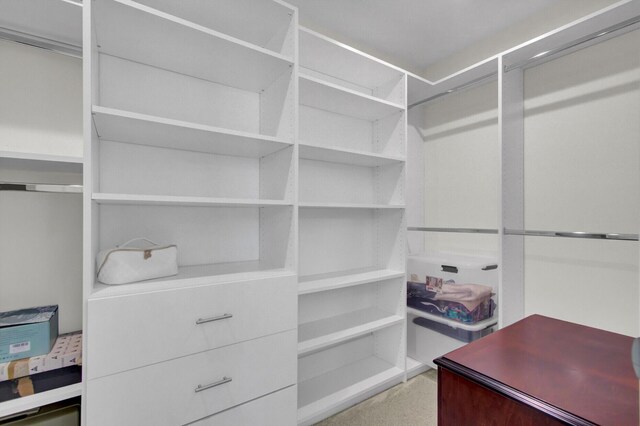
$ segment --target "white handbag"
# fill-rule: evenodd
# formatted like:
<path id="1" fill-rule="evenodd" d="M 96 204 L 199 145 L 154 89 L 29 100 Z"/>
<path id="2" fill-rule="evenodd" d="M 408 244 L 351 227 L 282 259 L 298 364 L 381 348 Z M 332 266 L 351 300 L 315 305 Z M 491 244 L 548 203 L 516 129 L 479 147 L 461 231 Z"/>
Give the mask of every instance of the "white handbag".
<path id="1" fill-rule="evenodd" d="M 178 271 L 177 260 L 177 245 L 171 245 L 161 246 L 145 238 L 135 238 L 113 249 L 104 250 L 98 253 L 96 260 L 98 281 L 111 285 L 117 285 L 176 275 Z M 135 247 L 130 245 L 135 241 L 148 243 L 143 247 Z"/>

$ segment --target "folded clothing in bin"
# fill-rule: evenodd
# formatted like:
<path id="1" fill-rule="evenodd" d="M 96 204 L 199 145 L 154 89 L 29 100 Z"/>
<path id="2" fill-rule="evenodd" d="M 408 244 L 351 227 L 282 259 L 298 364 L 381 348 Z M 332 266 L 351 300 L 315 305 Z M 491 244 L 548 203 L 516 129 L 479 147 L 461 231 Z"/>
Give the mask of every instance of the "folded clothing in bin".
<path id="1" fill-rule="evenodd" d="M 434 315 L 442 316 L 465 323 L 475 323 L 491 317 L 496 304 L 491 300 L 492 287 L 476 284 L 457 284 L 452 280 L 444 282 L 441 278 L 426 276 L 425 282 L 420 282 L 416 274 L 411 274 L 411 280 L 407 282 L 407 305 Z"/>

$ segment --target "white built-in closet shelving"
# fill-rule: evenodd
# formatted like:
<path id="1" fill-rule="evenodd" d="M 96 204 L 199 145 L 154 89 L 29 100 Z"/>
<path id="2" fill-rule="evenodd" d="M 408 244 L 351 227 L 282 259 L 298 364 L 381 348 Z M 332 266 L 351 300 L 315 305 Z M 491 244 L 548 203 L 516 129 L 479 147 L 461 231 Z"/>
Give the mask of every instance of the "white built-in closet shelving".
<path id="1" fill-rule="evenodd" d="M 85 5 L 84 51 L 85 71 L 85 158 L 86 178 L 85 213 L 85 288 L 88 304 L 87 327 L 94 337 L 87 349 L 85 420 L 92 424 L 138 423 L 185 424 L 233 407 L 231 418 L 255 409 L 245 403 L 276 391 L 287 401 L 284 418 L 291 418 L 296 393 L 282 390 L 295 384 L 295 281 L 297 250 L 296 172 L 297 90 L 297 10 L 277 0 L 174 1 L 166 0 L 95 0 Z M 145 237 L 161 244 L 178 245 L 178 275 L 122 286 L 107 286 L 96 281 L 95 254 L 136 237 Z M 155 387 L 150 394 L 114 396 L 110 389 L 121 388 L 133 380 L 148 383 L 156 378 L 158 369 L 175 368 L 185 371 L 179 378 Z M 170 395 L 176 395 L 157 415 L 146 417 L 158 400 Z M 124 333 L 133 320 L 143 332 L 137 337 Z M 159 319 L 138 318 L 140 309 Z M 120 312 L 116 321 L 106 319 L 115 308 Z M 220 379 L 224 385 L 197 388 Z M 118 359 L 125 347 L 133 356 Z M 120 412 L 110 411 L 110 404 L 121 404 Z M 166 337 L 172 344 L 158 344 Z"/>
<path id="2" fill-rule="evenodd" d="M 176 397 L 179 388 L 166 389 L 168 367 L 189 369 L 188 379 L 199 380 L 191 364 L 218 353 L 225 362 L 246 356 L 235 371 L 243 377 L 256 374 L 245 366 L 260 364 L 260 387 L 247 385 L 240 391 L 254 400 L 222 413 L 236 419 L 240 412 L 267 413 L 281 407 L 282 424 L 294 423 L 287 412 L 297 392 L 297 422 L 309 425 L 425 368 L 421 362 L 405 357 L 406 310 L 405 301 L 407 106 L 498 78 L 502 182 L 498 225 L 500 278 L 498 299 L 501 327 L 523 318 L 523 236 L 504 233 L 505 228 L 523 229 L 522 162 L 522 69 L 587 45 L 570 46 L 640 15 L 639 1 L 626 0 L 432 83 L 312 31 L 297 26 L 296 10 L 277 0 L 226 0 L 219 2 L 156 0 L 96 0 L 85 3 L 84 48 L 85 63 L 84 256 L 85 331 L 84 400 L 102 421 L 122 414 L 130 423 L 183 424 L 234 404 L 224 393 L 205 395 L 194 410 L 183 411 L 194 400 Z M 105 286 L 95 281 L 95 253 L 139 235 L 179 246 L 179 276 L 125 286 Z M 236 324 L 202 344 L 185 330 L 194 322 L 182 311 L 230 299 L 240 307 Z M 2 152 L 0 164 L 31 171 L 79 177 L 83 167 L 77 157 Z M 0 405 L 0 416 L 78 395 L 81 386 L 73 386 Z M 104 377 L 102 394 L 87 392 L 87 378 Z M 283 390 L 260 398 L 269 389 L 261 385 L 279 380 L 284 370 Z M 298 274 L 297 307 L 289 284 Z M 136 402 L 133 408 L 117 403 L 123 395 Z M 180 378 L 180 388 L 193 395 L 192 386 Z M 283 366 L 294 366 L 298 354 L 298 378 Z M 166 335 L 172 335 L 177 344 L 167 350 Z M 292 331 L 296 308 L 299 330 Z M 620 32 L 595 37 L 593 43 Z M 167 401 L 164 410 L 158 410 L 158 401 Z M 60 5 L 79 7 L 63 0 Z M 146 350 L 133 350 L 142 343 Z"/>
<path id="3" fill-rule="evenodd" d="M 640 28 L 640 2 L 633 0 L 622 0 L 610 6 L 506 51 L 500 57 L 499 84 L 501 146 L 502 161 L 500 234 L 501 238 L 501 253 L 500 290 L 503 302 L 500 314 L 500 325 L 506 326 L 522 318 L 525 314 L 525 278 L 524 274 L 525 256 L 525 241 L 540 236 L 524 236 L 529 230 L 525 218 L 525 191 L 524 90 L 524 74 L 527 69 L 561 57 Z M 620 232 L 619 230 L 577 229 L 551 229 L 547 231 L 590 232 Z M 606 215 L 615 214 L 608 205 L 601 214 Z M 623 242 L 608 241 L 604 244 L 627 244 Z M 575 217 L 576 222 L 581 222 L 579 217 Z M 584 209 L 591 208 L 590 202 Z M 563 234 L 555 236 L 563 239 Z M 637 226 L 635 232 L 637 241 Z"/>
<path id="4" fill-rule="evenodd" d="M 403 379 L 405 364 L 405 222 L 406 102 L 406 79 L 403 71 L 310 30 L 300 28 L 299 125 L 299 234 L 298 423 L 310 424 L 371 395 L 385 386 Z"/>
<path id="5" fill-rule="evenodd" d="M 64 93 L 69 97 L 62 102 L 55 93 L 82 87 L 80 82 L 60 79 L 59 70 L 39 70 L 15 81 L 12 71 L 36 63 L 53 63 L 67 70 L 73 69 L 73 59 L 58 54 L 76 57 L 80 54 L 80 45 L 82 6 L 71 1 L 32 0 L 27 2 L 20 0 L 6 0 L 0 7 L 0 42 L 5 43 L 19 42 L 16 52 L 23 55 L 18 66 L 14 57 L 10 58 L 15 67 L 3 67 L 3 81 L 12 87 L 17 95 L 3 91 L 1 95 L 5 101 L 1 108 L 12 113 L 3 117 L 2 147 L 0 151 L 0 182 L 11 184 L 29 184 L 29 191 L 8 191 L 0 193 L 0 204 L 3 208 L 0 235 L 9 251 L 2 250 L 5 262 L 10 262 L 10 268 L 2 266 L 0 300 L 0 311 L 57 303 L 60 308 L 60 332 L 70 332 L 82 329 L 81 245 L 80 240 L 83 160 L 80 148 L 82 130 L 79 119 L 67 111 L 76 111 L 81 102 L 80 90 Z M 78 383 L 0 403 L 0 418 L 36 409 L 42 406 L 80 396 L 82 392 L 82 384 Z M 42 101 L 36 88 L 27 86 L 30 79 L 38 79 L 40 71 L 50 76 L 39 81 L 42 85 L 57 84 Z M 11 121 L 24 110 L 25 117 L 18 125 Z M 60 112 L 55 122 L 49 118 L 50 108 Z M 15 100 L 25 92 L 25 99 Z M 30 102 L 37 103 L 37 108 L 30 107 Z M 34 258 L 39 260 L 34 268 Z"/>
<path id="6" fill-rule="evenodd" d="M 79 197 L 76 192 L 82 181 L 82 158 L 78 157 L 15 151 L 0 151 L 0 183 L 25 183 L 45 185 L 49 191 L 52 187 L 62 193 L 36 194 L 17 194 L 16 202 L 19 209 L 22 204 L 21 199 L 25 197 L 49 197 L 50 202 L 48 206 L 56 206 L 56 202 L 69 202 L 63 197 Z M 0 402 L 0 418 L 35 409 L 45 405 L 79 396 L 82 392 L 82 384 L 78 383 L 16 399 Z M 52 292 L 56 297 L 47 299 L 49 303 L 56 303 L 65 310 L 65 316 L 69 323 L 82 324 L 82 310 L 80 306 L 75 306 L 76 296 L 80 290 L 80 282 L 75 282 L 66 275 L 67 282 L 59 286 L 59 275 L 64 272 L 64 267 L 59 270 L 51 270 L 46 284 L 53 287 L 44 298 L 51 297 Z M 31 285 L 26 285 L 18 280 L 15 284 L 11 282 L 3 283 L 5 292 L 21 302 L 25 306 L 35 306 L 43 304 L 41 294 L 35 293 Z M 44 227 L 53 223 L 61 229 L 66 229 L 66 223 L 56 223 L 54 217 L 45 217 L 52 213 L 48 211 L 40 211 L 36 213 Z M 69 261 L 67 253 L 62 253 L 58 260 L 52 255 L 52 262 Z M 15 217 L 6 223 L 12 223 L 14 228 L 20 229 L 24 225 L 16 225 Z M 68 185 L 76 188 L 68 194 L 63 193 Z M 4 199 L 0 193 L 1 202 L 12 202 L 13 198 Z M 26 261 L 16 258 L 15 263 L 19 265 Z M 72 247 L 64 246 L 65 250 L 73 252 Z M 56 201 L 50 197 L 61 197 Z M 23 253 L 19 247 L 15 251 Z M 70 203 L 70 208 L 77 203 Z M 25 226 L 35 226 L 31 223 Z M 30 255 L 35 254 L 32 249 Z"/>
<path id="7" fill-rule="evenodd" d="M 225 280 L 229 274 L 238 278 L 258 276 L 264 271 L 294 271 L 294 205 L 295 192 L 294 153 L 295 133 L 294 28 L 291 8 L 277 2 L 240 1 L 218 10 L 218 5 L 193 2 L 103 0 L 92 3 L 92 117 L 94 136 L 91 146 L 92 184 L 91 198 L 96 220 L 93 224 L 94 251 L 126 241 L 128 236 L 144 235 L 155 241 L 178 244 L 180 271 L 177 277 L 158 281 L 164 287 L 169 280 L 181 285 L 197 284 L 200 278 Z M 96 294 L 136 290 L 114 290 L 97 284 L 93 287 Z"/>

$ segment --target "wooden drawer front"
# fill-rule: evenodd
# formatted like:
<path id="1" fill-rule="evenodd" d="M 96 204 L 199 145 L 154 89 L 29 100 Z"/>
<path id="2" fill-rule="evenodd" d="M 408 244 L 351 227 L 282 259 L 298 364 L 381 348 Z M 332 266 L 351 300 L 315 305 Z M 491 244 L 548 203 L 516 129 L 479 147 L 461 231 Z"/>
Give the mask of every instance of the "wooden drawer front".
<path id="1" fill-rule="evenodd" d="M 293 330 L 285 332 L 125 372 L 87 381 L 87 424 L 93 426 L 134 425 L 175 426 L 195 421 L 285 387 L 295 384 L 297 371 L 297 333 Z M 226 377 L 231 381 L 199 391 L 198 386 L 206 386 L 220 381 Z"/>
<path id="2" fill-rule="evenodd" d="M 297 328 L 297 291 L 295 275 L 243 282 L 237 282 L 109 298 L 90 299 L 88 303 L 88 326 L 87 335 L 91 336 L 88 346 L 88 378 L 92 379 L 264 336 Z M 226 315 L 232 315 L 227 318 L 196 324 L 197 319 L 214 319 Z"/>
<path id="3" fill-rule="evenodd" d="M 297 422 L 297 387 L 293 386 L 288 388 L 247 403 L 207 418 L 201 420 L 192 424 L 194 426 L 279 426 L 295 426 Z"/>

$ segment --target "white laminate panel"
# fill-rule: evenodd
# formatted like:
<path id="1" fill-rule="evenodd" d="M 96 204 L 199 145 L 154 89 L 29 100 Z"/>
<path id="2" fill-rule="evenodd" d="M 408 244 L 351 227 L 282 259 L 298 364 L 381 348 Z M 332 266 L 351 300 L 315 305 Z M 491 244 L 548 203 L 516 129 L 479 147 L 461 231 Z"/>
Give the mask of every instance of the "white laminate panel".
<path id="1" fill-rule="evenodd" d="M 300 200 L 307 202 L 335 202 L 361 204 L 374 204 L 378 196 L 376 189 L 375 169 L 370 167 L 359 167 L 351 165 L 301 159 L 299 170 Z"/>
<path id="2" fill-rule="evenodd" d="M 135 368 L 295 328 L 297 320 L 297 289 L 295 276 L 244 281 L 125 296 L 88 299 L 88 328 L 91 338 L 88 348 L 88 377 L 92 379 Z M 200 324 L 196 324 L 197 319 L 215 317 L 231 313 L 230 318 Z"/>
<path id="3" fill-rule="evenodd" d="M 341 84 L 350 88 L 359 87 L 359 91 L 372 95 L 375 89 L 385 85 L 390 81 L 402 78 L 402 72 L 377 59 L 308 29 L 302 28 L 300 32 L 300 65 L 311 70 L 317 70 L 318 74 L 335 78 Z"/>
<path id="4" fill-rule="evenodd" d="M 173 15 L 189 21 L 256 45 L 267 48 L 271 39 L 277 36 L 282 29 L 289 26 L 293 12 L 289 6 L 277 2 L 260 0 L 218 0 L 214 2 L 193 0 L 182 0 L 178 2 L 174 0 L 139 0 L 137 2 Z"/>
<path id="5" fill-rule="evenodd" d="M 423 139 L 423 163 L 420 167 L 424 173 L 422 198 L 424 203 L 421 214 L 425 224 L 435 227 L 497 228 L 498 208 L 498 185 L 500 177 L 500 152 L 498 126 L 498 83 L 491 82 L 465 91 L 458 92 L 426 104 L 422 109 L 424 113 L 422 117 L 424 127 L 417 130 Z M 498 240 L 495 236 L 443 233 L 424 233 L 424 248 L 429 251 L 444 251 L 456 253 L 496 253 Z"/>
<path id="6" fill-rule="evenodd" d="M 529 230 L 578 231 L 593 233 L 637 233 L 640 225 L 640 90 L 640 30 L 636 30 L 526 70 L 524 76 L 523 213 L 524 228 Z M 525 285 L 520 287 L 522 316 L 539 314 L 635 337 L 640 333 L 638 244 L 629 242 L 527 237 L 521 243 L 521 249 L 525 256 L 519 272 Z"/>
<path id="7" fill-rule="evenodd" d="M 142 64 L 107 55 L 99 55 L 99 81 L 100 95 L 99 106 L 155 116 L 166 119 L 180 120 L 199 125 L 207 125 L 235 131 L 259 133 L 259 95 L 254 92 L 239 89 Z"/>
<path id="8" fill-rule="evenodd" d="M 258 160 L 244 157 L 215 155 L 189 151 L 151 147 L 126 143 L 103 141 L 100 145 L 100 192 L 109 193 L 215 197 L 246 198 L 257 198 L 260 177 Z"/>
<path id="9" fill-rule="evenodd" d="M 401 105 L 386 101 L 348 89 L 342 87 L 310 76 L 301 75 L 299 80 L 300 88 L 300 103 L 303 105 L 373 122 L 403 110 Z"/>
<path id="10" fill-rule="evenodd" d="M 34 154 L 81 157 L 83 152 L 82 142 L 82 68 L 80 59 L 9 41 L 0 40 L 0 94 L 0 151 L 18 152 Z M 4 23 L 12 7 L 3 1 L 0 7 L 0 27 Z M 29 20 L 35 21 L 39 18 L 29 14 Z M 50 17 L 49 22 L 54 22 L 54 18 Z"/>
<path id="11" fill-rule="evenodd" d="M 369 268 L 374 266 L 376 251 L 374 235 L 377 223 L 374 210 L 359 209 L 299 209 L 299 270 L 301 275 L 311 275 L 363 268 Z"/>
<path id="12" fill-rule="evenodd" d="M 290 68 L 292 59 L 192 23 L 131 1 L 94 1 L 92 27 L 96 35 L 97 47 L 100 52 L 146 64 L 196 78 L 220 83 L 229 86 L 258 92 L 267 87 L 281 74 Z"/>
<path id="13" fill-rule="evenodd" d="M 299 135 L 300 142 L 311 144 L 324 147 L 348 149 L 375 153 L 374 138 L 374 127 L 372 122 L 310 107 L 303 105 L 299 105 Z"/>
<path id="14" fill-rule="evenodd" d="M 282 426 L 295 425 L 297 421 L 297 386 L 290 387 L 223 412 L 203 419 L 191 424 L 194 426 L 228 426 L 249 425 Z"/>
<path id="15" fill-rule="evenodd" d="M 89 381 L 87 385 L 87 423 L 92 426 L 134 425 L 175 426 L 195 421 L 266 394 L 296 384 L 296 331 L 290 331 L 249 341 L 146 367 Z M 199 385 L 203 386 L 220 381 L 223 377 L 232 378 L 229 382 L 197 392 L 195 390 Z"/>

